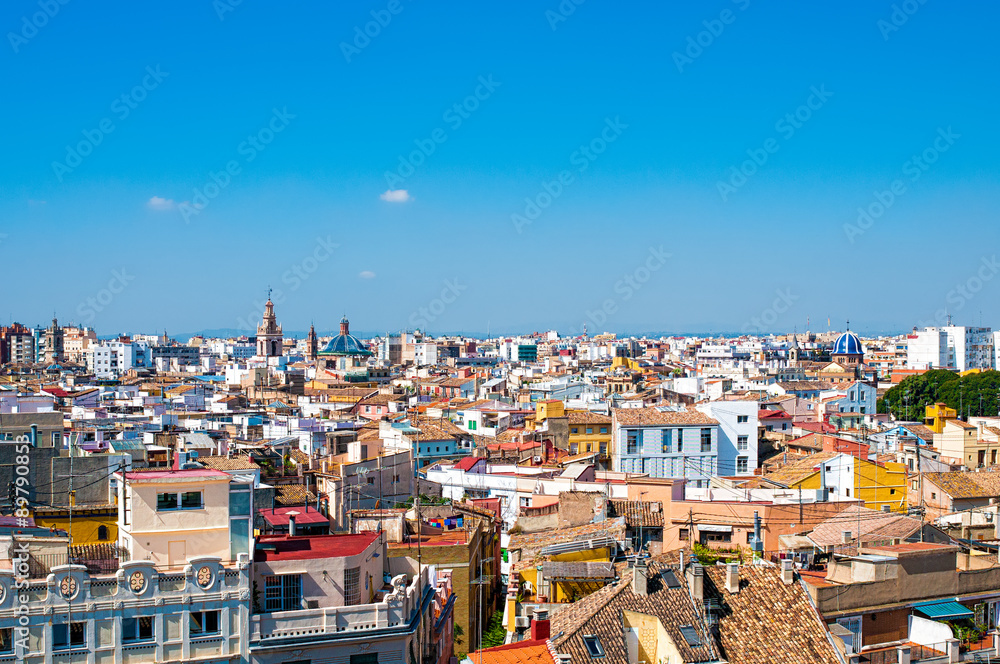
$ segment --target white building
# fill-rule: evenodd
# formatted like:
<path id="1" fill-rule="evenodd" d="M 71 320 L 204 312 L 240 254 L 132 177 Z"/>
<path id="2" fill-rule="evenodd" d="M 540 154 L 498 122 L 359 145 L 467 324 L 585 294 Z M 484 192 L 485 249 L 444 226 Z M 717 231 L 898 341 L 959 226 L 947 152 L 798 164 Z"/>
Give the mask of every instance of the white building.
<path id="1" fill-rule="evenodd" d="M 224 564 L 217 558 L 200 556 L 186 559 L 180 567 L 170 570 L 159 567 L 149 560 L 135 560 L 118 565 L 116 560 L 93 561 L 117 566 L 117 571 L 107 575 L 89 575 L 87 565 L 55 565 L 35 577 L 13 577 L 10 565 L 0 572 L 0 630 L 10 636 L 18 627 L 27 629 L 26 637 L 4 643 L 10 648 L 3 661 L 43 664 L 55 662 L 77 662 L 81 664 L 125 664 L 143 662 L 197 662 L 207 664 L 228 664 L 249 659 L 248 637 L 250 588 L 248 555 L 243 553 L 235 564 Z M 9 546 L 12 562 L 32 555 L 20 549 L 32 546 L 21 537 L 18 544 Z"/>
<path id="2" fill-rule="evenodd" d="M 758 403 L 754 401 L 715 401 L 696 405 L 698 410 L 719 422 L 718 447 L 718 466 L 719 474 L 724 476 L 743 475 L 752 475 L 758 466 Z"/>
<path id="3" fill-rule="evenodd" d="M 438 362 L 438 346 L 434 343 L 421 342 L 414 345 L 414 355 L 416 366 L 436 365 Z"/>
<path id="4" fill-rule="evenodd" d="M 91 345 L 83 351 L 88 370 L 101 379 L 116 379 L 129 370 L 138 367 L 149 367 L 151 363 L 151 352 L 147 342 L 124 342 L 115 340 Z"/>
<path id="5" fill-rule="evenodd" d="M 990 328 L 982 327 L 950 326 L 928 327 L 908 335 L 907 344 L 907 366 L 911 369 L 926 369 L 949 368 L 961 371 L 972 369 L 989 369 L 995 367 L 994 347 L 994 335 Z"/>

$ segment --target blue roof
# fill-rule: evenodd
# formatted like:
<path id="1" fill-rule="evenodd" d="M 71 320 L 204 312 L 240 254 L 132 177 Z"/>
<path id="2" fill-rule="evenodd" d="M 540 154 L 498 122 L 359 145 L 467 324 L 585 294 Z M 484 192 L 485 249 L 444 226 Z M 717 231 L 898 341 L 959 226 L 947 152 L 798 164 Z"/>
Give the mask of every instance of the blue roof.
<path id="1" fill-rule="evenodd" d="M 864 351 L 862 345 L 860 338 L 855 334 L 848 330 L 839 336 L 833 347 L 832 354 L 841 355 L 862 355 Z"/>
<path id="2" fill-rule="evenodd" d="M 971 618 L 975 615 L 973 612 L 958 602 L 953 600 L 926 602 L 914 605 L 915 609 L 930 618 L 943 619 L 952 619 Z"/>
<path id="3" fill-rule="evenodd" d="M 325 345 L 322 350 L 318 350 L 318 355 L 370 356 L 375 354 L 368 349 L 366 345 L 354 336 L 349 334 L 342 334 L 336 336 Z"/>

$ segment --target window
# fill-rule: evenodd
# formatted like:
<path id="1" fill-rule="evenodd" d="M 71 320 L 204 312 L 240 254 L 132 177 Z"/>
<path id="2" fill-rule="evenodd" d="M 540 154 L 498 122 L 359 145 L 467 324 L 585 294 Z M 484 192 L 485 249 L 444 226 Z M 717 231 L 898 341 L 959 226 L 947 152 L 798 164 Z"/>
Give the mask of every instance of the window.
<path id="1" fill-rule="evenodd" d="M 154 636 L 153 619 L 152 615 L 135 618 L 122 618 L 122 642 L 129 642 L 153 640 Z"/>
<path id="2" fill-rule="evenodd" d="M 366 653 L 354 654 L 350 655 L 349 664 L 378 664 L 378 652 L 368 652 Z"/>
<path id="3" fill-rule="evenodd" d="M 13 652 L 14 648 L 13 643 L 13 632 L 12 628 L 2 628 L 0 631 L 0 653 L 6 653 Z"/>
<path id="4" fill-rule="evenodd" d="M 682 636 L 686 642 L 691 648 L 703 645 L 697 631 L 694 626 L 689 624 L 690 625 L 681 625 L 679 629 Z"/>
<path id="5" fill-rule="evenodd" d="M 265 576 L 265 612 L 272 612 L 297 610 L 301 608 L 302 593 L 301 588 L 301 575 L 296 574 Z"/>
<path id="6" fill-rule="evenodd" d="M 748 457 L 737 457 L 736 464 L 736 470 L 738 474 L 744 474 L 748 472 Z"/>
<path id="7" fill-rule="evenodd" d="M 604 650 L 599 638 L 595 635 L 584 635 L 583 637 L 584 643 L 591 658 L 603 658 L 605 654 Z"/>
<path id="8" fill-rule="evenodd" d="M 667 430 L 663 431 L 663 436 L 661 444 L 661 453 L 666 454 L 672 453 L 672 430 Z"/>
<path id="9" fill-rule="evenodd" d="M 788 424 L 787 423 L 783 423 L 782 426 L 782 430 L 786 430 L 788 426 Z"/>
<path id="10" fill-rule="evenodd" d="M 934 500 L 937 498 L 936 492 L 932 492 L 931 495 L 931 499 Z"/>
<path id="11" fill-rule="evenodd" d="M 169 510 L 177 508 L 178 497 L 178 493 L 161 493 L 157 495 L 157 510 Z"/>
<path id="12" fill-rule="evenodd" d="M 737 418 L 737 423 L 747 423 L 748 421 L 748 416 L 746 415 L 738 415 Z"/>
<path id="13" fill-rule="evenodd" d="M 917 490 L 918 488 L 918 482 L 917 480 L 913 480 L 911 483 L 911 487 L 913 490 Z"/>
<path id="14" fill-rule="evenodd" d="M 571 443 L 569 446 L 569 450 L 571 455 L 576 455 L 578 452 L 578 444 L 576 443 Z"/>
<path id="15" fill-rule="evenodd" d="M 219 621 L 220 613 L 217 609 L 213 611 L 190 612 L 189 629 L 191 636 L 199 636 L 203 635 L 216 634 L 220 632 Z"/>
<path id="16" fill-rule="evenodd" d="M 202 509 L 202 494 L 199 490 L 194 492 L 186 492 L 181 495 L 181 509 Z"/>
<path id="17" fill-rule="evenodd" d="M 710 428 L 702 428 L 701 431 L 701 452 L 711 452 L 711 434 L 712 432 Z"/>
<path id="18" fill-rule="evenodd" d="M 604 426 L 601 426 L 599 430 L 601 434 L 607 434 L 608 432 L 608 427 Z"/>
<path id="19" fill-rule="evenodd" d="M 851 491 L 849 488 L 845 490 L 847 498 L 848 497 L 850 497 L 851 493 Z"/>
<path id="20" fill-rule="evenodd" d="M 86 622 L 74 622 L 69 623 L 54 624 L 52 627 L 53 633 L 53 644 L 54 648 L 68 648 L 86 646 Z"/>
<path id="21" fill-rule="evenodd" d="M 587 427 L 586 430 L 586 434 L 593 434 L 593 428 L 591 427 Z"/>
<path id="22" fill-rule="evenodd" d="M 599 445 L 599 449 L 600 453 L 603 457 L 607 455 L 607 443 L 603 442 L 602 441 Z"/>
<path id="23" fill-rule="evenodd" d="M 357 605 L 361 603 L 360 574 L 360 567 L 344 569 L 344 601 L 345 605 Z"/>
<path id="24" fill-rule="evenodd" d="M 738 436 L 737 446 L 738 450 L 748 450 L 748 436 L 743 436 Z"/>
<path id="25" fill-rule="evenodd" d="M 572 427 L 571 429 L 571 433 L 573 434 L 577 434 L 579 430 L 578 431 L 578 427 Z"/>
<path id="26" fill-rule="evenodd" d="M 689 537 L 689 528 L 680 528 L 678 534 L 679 540 L 684 541 L 688 541 Z"/>
<path id="27" fill-rule="evenodd" d="M 591 443 L 587 443 L 586 446 L 586 452 L 591 452 L 592 450 L 592 445 Z"/>
<path id="28" fill-rule="evenodd" d="M 61 447 L 62 441 L 62 434 L 59 432 L 52 432 L 51 435 L 52 447 Z"/>
<path id="29" fill-rule="evenodd" d="M 701 533 L 702 542 L 731 542 L 731 533 L 709 532 Z"/>
<path id="30" fill-rule="evenodd" d="M 109 535 L 107 526 L 101 524 L 98 528 L 97 536 L 98 540 L 105 541 L 109 539 Z"/>
<path id="31" fill-rule="evenodd" d="M 248 489 L 249 485 L 231 485 L 229 500 L 229 512 L 230 516 L 249 516 L 251 509 L 251 494 Z M 234 490 L 232 486 L 241 486 L 243 490 Z"/>
<path id="32" fill-rule="evenodd" d="M 627 454 L 632 455 L 638 454 L 638 434 L 635 432 L 627 432 Z"/>

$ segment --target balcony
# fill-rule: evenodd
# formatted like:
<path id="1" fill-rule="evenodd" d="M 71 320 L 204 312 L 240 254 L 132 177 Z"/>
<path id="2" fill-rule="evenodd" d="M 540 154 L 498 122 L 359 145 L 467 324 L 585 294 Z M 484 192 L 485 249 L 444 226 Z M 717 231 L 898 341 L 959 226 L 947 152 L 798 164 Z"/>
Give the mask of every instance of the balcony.
<path id="1" fill-rule="evenodd" d="M 380 601 L 369 604 L 320 608 L 260 614 L 251 617 L 250 632 L 250 644 L 265 645 L 288 640 L 302 640 L 306 641 L 340 636 L 349 637 L 359 632 L 399 628 L 408 631 L 409 624 L 418 609 L 423 595 L 436 587 L 436 575 L 433 567 L 425 566 L 418 575 L 399 574 L 392 579 L 391 588 Z"/>

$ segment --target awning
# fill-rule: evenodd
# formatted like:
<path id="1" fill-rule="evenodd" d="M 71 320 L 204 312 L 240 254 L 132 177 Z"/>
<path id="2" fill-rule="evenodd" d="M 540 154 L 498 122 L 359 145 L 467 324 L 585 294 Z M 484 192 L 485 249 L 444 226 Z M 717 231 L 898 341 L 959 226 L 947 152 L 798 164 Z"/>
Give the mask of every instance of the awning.
<path id="1" fill-rule="evenodd" d="M 728 533 L 732 534 L 732 526 L 724 525 L 698 524 L 697 527 L 699 532 L 707 532 Z"/>
<path id="2" fill-rule="evenodd" d="M 954 600 L 943 601 L 927 602 L 914 605 L 916 610 L 930 618 L 947 620 L 952 619 L 973 618 L 974 612 Z"/>

